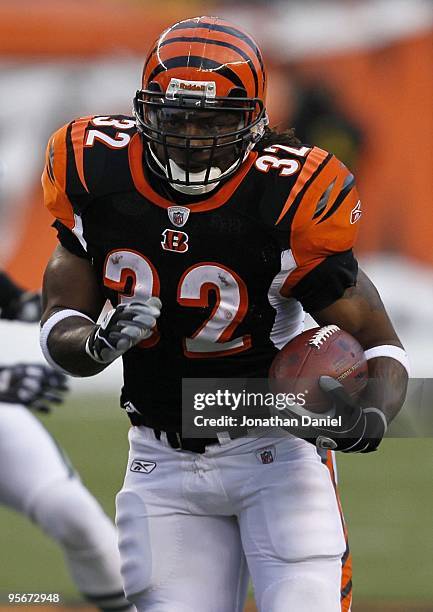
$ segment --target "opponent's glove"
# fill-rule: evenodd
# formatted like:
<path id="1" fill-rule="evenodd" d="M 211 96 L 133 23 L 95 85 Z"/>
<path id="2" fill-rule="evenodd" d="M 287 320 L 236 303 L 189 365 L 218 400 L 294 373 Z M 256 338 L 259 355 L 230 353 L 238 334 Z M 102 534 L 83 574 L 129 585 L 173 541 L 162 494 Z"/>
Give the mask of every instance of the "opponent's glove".
<path id="1" fill-rule="evenodd" d="M 46 413 L 50 411 L 50 403 L 57 404 L 63 402 L 65 393 L 68 389 L 66 376 L 58 372 L 47 366 L 40 364 L 15 364 L 17 365 L 7 366 L 0 368 L 0 402 L 20 404 L 37 411 Z"/>
<path id="2" fill-rule="evenodd" d="M 0 318 L 4 319 L 21 321 L 31 323 L 40 321 L 42 312 L 41 294 L 34 292 L 22 292 L 18 297 L 14 299 L 1 309 L 1 314 Z"/>
<path id="3" fill-rule="evenodd" d="M 162 306 L 161 301 L 156 297 L 151 297 L 145 302 L 132 302 L 128 304 L 119 305 L 107 313 L 101 323 L 93 329 L 86 342 L 86 353 L 97 362 L 108 364 L 137 344 L 151 335 Z"/>
<path id="4" fill-rule="evenodd" d="M 363 408 L 350 396 L 339 382 L 332 377 L 324 376 L 319 379 L 320 388 L 332 399 L 334 411 L 333 418 L 341 416 L 342 427 L 330 428 L 314 428 L 317 435 L 313 440 L 318 448 L 336 450 L 348 453 L 368 453 L 376 450 L 386 432 L 387 426 L 386 418 L 382 411 L 374 407 Z"/>

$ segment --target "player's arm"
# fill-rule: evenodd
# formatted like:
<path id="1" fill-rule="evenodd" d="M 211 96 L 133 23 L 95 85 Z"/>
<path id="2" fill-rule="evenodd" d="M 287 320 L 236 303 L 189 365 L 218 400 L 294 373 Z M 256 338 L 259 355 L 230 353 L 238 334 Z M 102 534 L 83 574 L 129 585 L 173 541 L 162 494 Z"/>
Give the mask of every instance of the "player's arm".
<path id="1" fill-rule="evenodd" d="M 74 376 L 90 376 L 102 371 L 107 364 L 99 364 L 88 355 L 85 350 L 86 341 L 93 329 L 104 303 L 97 284 L 94 272 L 89 261 L 72 253 L 60 244 L 52 254 L 44 274 L 42 300 L 43 298 L 43 312 L 41 322 L 41 343 L 44 354 L 48 361 Z"/>
<path id="2" fill-rule="evenodd" d="M 368 360 L 369 377 L 371 381 L 363 394 L 362 401 L 363 406 L 374 406 L 382 411 L 388 423 L 396 416 L 403 404 L 406 393 L 408 378 L 407 368 L 403 365 L 406 360 L 404 350 L 390 320 L 377 290 L 372 282 L 363 271 L 359 269 L 356 285 L 346 289 L 342 297 L 321 311 L 311 313 L 314 319 L 321 325 L 335 324 L 355 337 L 360 343 L 366 352 Z"/>
<path id="3" fill-rule="evenodd" d="M 365 350 L 369 365 L 369 383 L 360 403 L 355 405 L 342 386 L 332 378 L 326 377 L 321 381 L 321 387 L 331 395 L 336 413 L 346 419 L 345 426 L 337 431 L 316 431 L 316 444 L 326 447 L 347 452 L 369 452 L 377 448 L 386 431 L 388 422 L 395 416 L 401 407 L 406 393 L 408 360 L 376 290 L 366 275 L 360 271 L 352 250 L 356 237 L 362 210 L 353 174 L 332 155 L 316 170 L 317 176 L 303 196 L 302 203 L 295 211 L 291 224 L 290 245 L 296 267 L 289 275 L 281 291 L 282 295 L 295 297 L 320 325 L 335 324 L 356 337 Z"/>
<path id="4" fill-rule="evenodd" d="M 303 303 L 304 307 L 321 326 L 337 325 L 355 337 L 364 349 L 368 364 L 369 380 L 366 388 L 358 402 L 352 399 L 337 380 L 326 376 L 320 377 L 319 385 L 331 398 L 333 405 L 333 417 L 341 418 L 340 425 L 335 426 L 316 427 L 308 434 L 309 440 L 321 448 L 351 452 L 367 453 L 377 449 L 386 432 L 389 423 L 402 407 L 405 398 L 408 379 L 408 358 L 394 329 L 376 289 L 365 273 L 359 270 L 354 255 L 341 253 L 325 259 L 310 271 L 292 291 Z"/>
<path id="5" fill-rule="evenodd" d="M 42 351 L 48 362 L 54 367 L 74 376 L 91 376 L 101 371 L 114 360 L 142 340 L 150 336 L 160 311 L 161 304 L 158 298 L 151 298 L 143 303 L 121 304 L 107 313 L 99 325 L 96 322 L 105 301 L 88 254 L 82 215 L 87 206 L 91 205 L 93 196 L 80 181 L 67 182 L 69 176 L 82 176 L 75 165 L 75 156 L 70 154 L 71 147 L 67 143 L 70 126 L 66 125 L 59 129 L 49 140 L 46 155 L 46 162 L 42 178 L 45 205 L 54 218 L 60 244 L 54 252 L 49 262 L 44 276 L 42 325 L 40 338 Z M 74 150 L 79 150 L 82 144 L 83 131 L 78 129 L 75 133 Z"/>
<path id="6" fill-rule="evenodd" d="M 120 305 L 109 311 L 99 325 L 95 323 L 102 309 L 105 300 L 99 288 L 93 267 L 88 259 L 75 255 L 59 244 L 54 252 L 45 271 L 43 287 L 43 310 L 41 334 L 41 347 L 46 358 L 54 366 L 73 376 L 91 376 L 100 372 L 119 356 L 150 335 L 159 315 L 161 305 L 158 298 L 151 298 L 143 303 L 135 302 L 125 305 Z"/>

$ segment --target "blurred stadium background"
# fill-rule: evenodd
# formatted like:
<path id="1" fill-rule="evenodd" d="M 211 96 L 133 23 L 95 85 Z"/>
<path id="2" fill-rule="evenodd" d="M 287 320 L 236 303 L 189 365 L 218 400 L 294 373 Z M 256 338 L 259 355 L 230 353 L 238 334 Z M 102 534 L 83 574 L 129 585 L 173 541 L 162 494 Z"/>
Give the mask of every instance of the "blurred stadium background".
<path id="1" fill-rule="evenodd" d="M 130 113 L 132 95 L 138 87 L 144 54 L 159 32 L 176 20 L 201 14 L 217 14 L 245 26 L 262 46 L 270 73 L 269 108 L 272 125 L 297 127 L 299 137 L 334 152 L 355 171 L 364 206 L 364 219 L 357 251 L 361 261 L 379 288 L 411 357 L 414 377 L 433 377 L 431 345 L 433 321 L 433 52 L 433 3 L 429 0 L 339 0 L 231 1 L 77 0 L 2 0 L 0 7 L 0 263 L 26 288 L 40 288 L 43 269 L 56 240 L 49 215 L 43 209 L 40 179 L 46 142 L 52 131 L 71 118 L 91 114 Z M 433 441 L 428 438 L 387 440 L 376 456 L 342 458 L 339 463 L 341 491 L 354 554 L 354 610 L 433 610 Z M 71 400 L 43 422 L 68 452 L 84 481 L 112 516 L 115 494 L 121 484 L 127 449 L 126 440 L 127 420 L 118 407 L 117 397 L 122 377 L 117 364 L 92 380 L 74 380 Z M 0 597 L 4 602 L 7 592 L 59 592 L 64 602 L 78 602 L 78 597 L 64 569 L 59 551 L 36 528 L 9 511 L 0 509 Z M 0 323 L 1 362 L 40 358 L 36 327 Z"/>

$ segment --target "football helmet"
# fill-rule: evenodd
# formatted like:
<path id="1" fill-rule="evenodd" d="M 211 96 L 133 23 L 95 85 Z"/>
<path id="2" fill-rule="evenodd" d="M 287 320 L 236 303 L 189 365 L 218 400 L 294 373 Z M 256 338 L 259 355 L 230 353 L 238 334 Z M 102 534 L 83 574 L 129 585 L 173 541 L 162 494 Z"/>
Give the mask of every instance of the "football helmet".
<path id="1" fill-rule="evenodd" d="M 239 169 L 251 150 L 263 135 L 268 122 L 266 112 L 266 75 L 260 50 L 251 36 L 238 27 L 215 17 L 198 17 L 179 22 L 165 30 L 152 47 L 145 61 L 142 79 L 142 89 L 138 90 L 134 99 L 134 111 L 138 129 L 144 139 L 146 164 L 152 172 L 182 193 L 199 195 L 209 192 Z"/>

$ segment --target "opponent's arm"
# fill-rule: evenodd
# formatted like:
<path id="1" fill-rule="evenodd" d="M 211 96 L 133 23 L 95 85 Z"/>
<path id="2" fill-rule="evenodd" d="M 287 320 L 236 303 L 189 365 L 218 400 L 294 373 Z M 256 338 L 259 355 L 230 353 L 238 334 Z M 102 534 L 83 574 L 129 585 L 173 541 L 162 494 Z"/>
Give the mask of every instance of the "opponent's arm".
<path id="1" fill-rule="evenodd" d="M 25 364 L 20 364 L 0 366 L 0 402 L 23 405 L 38 412 L 47 413 L 51 410 L 50 404 L 59 404 L 63 402 L 65 393 L 68 389 L 66 376 L 56 371 L 45 365 L 37 363 L 27 363 Z"/>
<path id="2" fill-rule="evenodd" d="M 4 319 L 21 321 L 30 323 L 39 321 L 41 314 L 41 299 L 39 293 L 25 290 L 20 287 L 4 272 L 0 272 L 0 318 Z"/>
<path id="3" fill-rule="evenodd" d="M 358 340 L 365 351 L 374 347 L 396 346 L 402 349 L 403 347 L 395 331 L 375 286 L 363 271 L 359 270 L 356 285 L 347 289 L 339 300 L 319 312 L 311 313 L 313 317 L 320 325 L 335 324 L 352 335 Z M 408 378 L 407 369 L 397 360 L 389 356 L 379 356 L 368 360 L 369 379 L 371 379 L 362 397 L 362 405 L 378 407 L 384 414 L 388 423 L 393 419 L 402 407 L 406 393 Z"/>
<path id="4" fill-rule="evenodd" d="M 45 356 L 51 364 L 74 376 L 91 376 L 101 371 L 114 360 L 135 345 L 150 336 L 160 312 L 161 304 L 158 298 L 153 297 L 144 302 L 134 302 L 124 305 L 119 305 L 107 313 L 99 326 L 95 324 L 105 300 L 98 286 L 93 268 L 88 260 L 73 254 L 63 247 L 58 246 L 51 257 L 44 276 L 43 293 L 44 312 L 42 317 L 41 344 Z"/>

